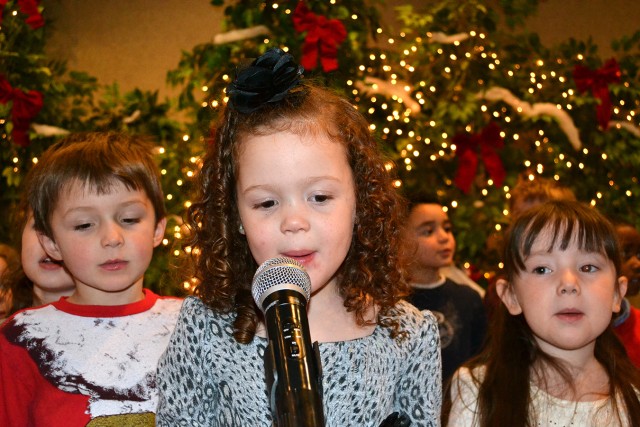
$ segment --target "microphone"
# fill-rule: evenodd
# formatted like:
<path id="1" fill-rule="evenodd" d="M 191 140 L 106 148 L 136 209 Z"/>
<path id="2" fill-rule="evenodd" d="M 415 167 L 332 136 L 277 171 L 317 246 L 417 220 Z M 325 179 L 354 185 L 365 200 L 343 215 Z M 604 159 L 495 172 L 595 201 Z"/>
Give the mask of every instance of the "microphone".
<path id="1" fill-rule="evenodd" d="M 311 343 L 306 307 L 311 294 L 311 283 L 308 275 L 301 264 L 291 258 L 277 257 L 266 261 L 259 267 L 254 276 L 252 284 L 252 292 L 255 302 L 264 314 L 269 343 L 265 352 L 265 369 L 271 409 L 276 425 L 280 427 L 324 427 L 325 423 L 322 400 L 322 384 L 321 361 L 317 342 Z"/>

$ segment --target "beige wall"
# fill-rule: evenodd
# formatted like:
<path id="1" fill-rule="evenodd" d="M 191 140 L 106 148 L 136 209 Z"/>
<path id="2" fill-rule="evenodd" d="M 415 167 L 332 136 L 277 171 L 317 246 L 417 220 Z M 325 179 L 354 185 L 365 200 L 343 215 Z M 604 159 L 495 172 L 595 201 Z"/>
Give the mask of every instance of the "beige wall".
<path id="1" fill-rule="evenodd" d="M 209 41 L 221 30 L 223 8 L 213 7 L 208 0 L 50 0 L 45 3 L 47 16 L 53 19 L 53 24 L 47 28 L 52 33 L 48 38 L 47 50 L 51 57 L 67 60 L 69 69 L 87 72 L 99 78 L 100 82 L 107 84 L 117 82 L 124 91 L 138 88 L 150 90 L 159 89 L 164 94 L 168 93 L 166 86 L 166 73 L 177 66 L 182 50 L 190 51 L 195 45 Z"/>
<path id="2" fill-rule="evenodd" d="M 527 22 L 529 29 L 538 33 L 543 43 L 547 45 L 563 41 L 571 37 L 581 40 L 587 40 L 590 35 L 599 47 L 599 52 L 604 59 L 613 55 L 610 46 L 611 41 L 625 35 L 631 35 L 640 29 L 640 0 L 541 0 L 537 15 L 530 18 Z"/>
<path id="3" fill-rule="evenodd" d="M 100 82 L 105 84 L 117 82 L 123 90 L 138 88 L 150 90 L 159 89 L 163 95 L 173 92 L 166 88 L 166 72 L 176 67 L 182 50 L 190 51 L 197 44 L 210 41 L 216 33 L 220 32 L 223 8 L 211 6 L 209 0 L 50 0 L 45 2 L 47 16 L 55 21 L 49 26 L 48 51 L 52 57 L 67 60 L 70 69 L 85 71 L 99 78 Z M 640 30 L 640 0 L 541 0 L 538 14 L 528 21 L 529 28 L 539 33 L 543 43 L 548 44 L 564 40 L 572 36 L 581 39 L 591 36 L 601 47 L 601 55 L 606 58 L 611 55 L 609 47 L 611 39 Z M 398 0 L 388 1 L 389 5 L 404 3 Z M 416 5 L 423 4 L 424 0 L 411 0 Z"/>

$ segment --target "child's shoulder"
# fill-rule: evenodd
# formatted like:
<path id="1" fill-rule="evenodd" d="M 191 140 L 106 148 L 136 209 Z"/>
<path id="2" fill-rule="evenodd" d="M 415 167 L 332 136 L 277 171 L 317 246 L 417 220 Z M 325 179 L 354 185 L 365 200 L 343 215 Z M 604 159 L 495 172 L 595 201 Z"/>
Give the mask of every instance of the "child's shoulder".
<path id="1" fill-rule="evenodd" d="M 437 334 L 438 328 L 438 323 L 434 315 L 428 310 L 421 310 L 404 300 L 400 300 L 395 306 L 390 309 L 385 318 L 397 321 L 401 332 L 409 336 L 421 336 Z"/>
<path id="2" fill-rule="evenodd" d="M 472 368 L 468 366 L 464 365 L 455 371 L 454 377 L 460 381 L 468 383 L 475 382 L 482 382 L 484 379 L 486 368 L 484 365 L 479 365 Z"/>
<path id="3" fill-rule="evenodd" d="M 175 313 L 179 312 L 183 304 L 184 299 L 182 298 L 170 296 L 157 296 L 154 306 L 156 310 L 163 312 Z"/>
<path id="4" fill-rule="evenodd" d="M 421 324 L 435 319 L 432 313 L 427 310 L 420 310 L 406 300 L 401 300 L 389 310 L 389 317 L 397 317 L 408 324 Z"/>
<path id="5" fill-rule="evenodd" d="M 4 330 L 24 323 L 26 319 L 40 319 L 45 322 L 47 318 L 58 316 L 58 310 L 55 309 L 54 305 L 50 303 L 45 305 L 34 307 L 25 308 L 16 312 L 7 318 L 0 321 L 0 329 Z"/>
<path id="6" fill-rule="evenodd" d="M 211 308 L 206 305 L 203 300 L 196 296 L 188 296 L 183 300 L 181 310 L 181 316 L 188 316 L 194 318 L 204 317 L 208 316 L 212 316 L 214 312 Z"/>
<path id="7" fill-rule="evenodd" d="M 196 323 L 201 324 L 205 323 L 209 324 L 213 323 L 218 324 L 222 327 L 232 324 L 235 318 L 234 313 L 222 313 L 215 311 L 208 306 L 206 304 L 203 300 L 196 296 L 187 296 L 181 304 L 180 315 L 180 321 L 184 323 Z"/>
<path id="8" fill-rule="evenodd" d="M 471 300 L 475 300 L 482 301 L 482 296 L 474 289 L 466 284 L 457 282 L 447 277 L 445 281 L 444 287 L 448 293 L 454 295 L 458 298 L 465 298 Z"/>
<path id="9" fill-rule="evenodd" d="M 204 314 L 210 310 L 203 301 L 199 298 L 195 296 L 189 296 L 184 299 L 182 306 L 182 312 L 188 312 L 194 314 Z"/>
<path id="10" fill-rule="evenodd" d="M 225 353 L 224 349 L 237 346 L 234 336 L 234 330 L 235 312 L 226 313 L 217 311 L 211 308 L 197 296 L 190 296 L 184 299 L 176 324 L 174 336 L 172 339 L 173 345 L 192 348 L 204 345 L 216 347 L 221 352 L 217 354 Z"/>

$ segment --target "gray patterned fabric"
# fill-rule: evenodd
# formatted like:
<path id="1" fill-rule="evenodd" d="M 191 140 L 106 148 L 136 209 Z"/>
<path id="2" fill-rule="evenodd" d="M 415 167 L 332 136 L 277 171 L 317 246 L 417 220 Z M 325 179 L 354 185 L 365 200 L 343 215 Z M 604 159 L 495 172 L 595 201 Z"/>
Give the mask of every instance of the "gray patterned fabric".
<path id="1" fill-rule="evenodd" d="M 441 390 L 441 368 L 438 327 L 435 318 L 428 312 L 422 313 L 406 302 L 400 302 L 394 309 L 393 316 L 399 316 L 403 330 L 409 337 L 399 342 L 390 338 L 387 328 L 378 326 L 370 336 L 348 341 L 320 344 L 324 394 L 323 401 L 327 427 L 364 426 L 378 427 L 392 412 L 403 412 L 412 419 L 411 427 L 440 426 Z M 156 417 L 157 426 L 195 426 L 256 427 L 272 425 L 266 390 L 263 357 L 267 343 L 266 339 L 257 337 L 249 344 L 237 344 L 232 335 L 232 315 L 217 314 L 208 308 L 197 298 L 191 297 L 185 300 L 176 328 L 169 345 L 159 364 L 158 376 L 160 395 L 160 403 Z"/>

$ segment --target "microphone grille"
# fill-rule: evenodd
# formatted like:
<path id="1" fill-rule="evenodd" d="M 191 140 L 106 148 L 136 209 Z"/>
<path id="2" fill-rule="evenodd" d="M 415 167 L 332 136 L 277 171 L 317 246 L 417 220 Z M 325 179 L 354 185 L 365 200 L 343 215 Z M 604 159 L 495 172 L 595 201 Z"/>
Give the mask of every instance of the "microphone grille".
<path id="1" fill-rule="evenodd" d="M 299 290 L 305 297 L 307 301 L 310 299 L 311 287 L 311 282 L 309 276 L 302 265 L 297 261 L 291 258 L 285 257 L 276 257 L 266 261 L 257 269 L 252 282 L 252 294 L 255 301 L 260 308 L 262 306 L 262 302 L 269 294 L 278 289 L 272 289 L 279 285 L 292 285 L 300 289 Z"/>

